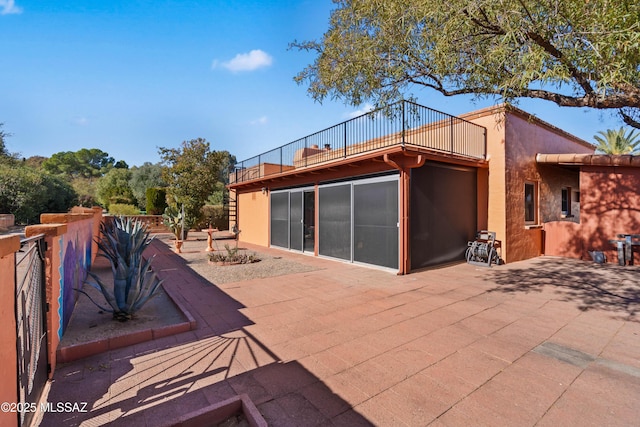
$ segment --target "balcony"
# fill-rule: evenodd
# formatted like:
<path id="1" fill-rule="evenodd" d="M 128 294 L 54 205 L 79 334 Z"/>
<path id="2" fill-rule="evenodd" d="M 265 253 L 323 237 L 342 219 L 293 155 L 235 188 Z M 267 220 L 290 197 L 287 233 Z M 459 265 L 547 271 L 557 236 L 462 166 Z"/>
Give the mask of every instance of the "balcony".
<path id="1" fill-rule="evenodd" d="M 236 164 L 230 175 L 230 185 L 261 179 L 273 175 L 302 170 L 308 167 L 350 158 L 356 158 L 360 155 L 395 146 L 400 146 L 415 150 L 472 160 L 486 160 L 486 128 L 456 117 L 407 101 L 402 101 L 382 109 L 375 110 L 240 162 Z"/>

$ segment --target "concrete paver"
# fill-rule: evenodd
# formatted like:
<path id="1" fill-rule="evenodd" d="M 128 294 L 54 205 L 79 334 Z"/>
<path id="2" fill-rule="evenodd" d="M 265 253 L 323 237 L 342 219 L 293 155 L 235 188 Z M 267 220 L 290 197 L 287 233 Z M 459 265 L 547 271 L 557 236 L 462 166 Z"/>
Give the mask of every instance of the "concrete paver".
<path id="1" fill-rule="evenodd" d="M 254 247 L 316 268 L 302 273 L 216 285 L 194 272 L 163 243 L 155 240 L 150 250 L 156 253 L 161 277 L 179 293 L 198 323 L 197 330 L 108 352 L 58 367 L 47 399 L 51 402 L 87 402 L 87 413 L 46 413 L 41 421 L 43 426 L 106 425 L 147 426 L 168 425 L 180 415 L 241 393 L 247 393 L 271 426 L 347 426 L 370 425 L 417 426 L 637 425 L 640 415 L 640 286 L 637 282 L 639 267 L 602 266 L 575 260 L 545 257 L 487 269 L 463 264 L 398 276 L 380 270 L 288 252 Z"/>

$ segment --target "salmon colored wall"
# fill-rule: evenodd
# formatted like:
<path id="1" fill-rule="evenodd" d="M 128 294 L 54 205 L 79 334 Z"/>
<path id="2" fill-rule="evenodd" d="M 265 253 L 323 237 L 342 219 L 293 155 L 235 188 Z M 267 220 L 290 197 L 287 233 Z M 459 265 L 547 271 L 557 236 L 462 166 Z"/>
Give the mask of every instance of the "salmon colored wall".
<path id="1" fill-rule="evenodd" d="M 494 113 L 475 116 L 471 113 L 465 116 L 467 120 L 485 127 L 487 131 L 487 150 L 489 163 L 488 176 L 483 180 L 487 185 L 487 195 L 485 221 L 486 229 L 496 232 L 496 238 L 502 241 L 502 254 L 506 261 L 508 246 L 506 242 L 506 207 L 505 190 L 506 186 L 505 179 L 505 140 L 504 113 L 496 109 Z M 478 224 L 480 229 L 482 222 L 479 212 Z M 481 184 L 480 178 L 477 184 Z M 479 202 L 479 211 L 481 206 Z"/>
<path id="2" fill-rule="evenodd" d="M 505 135 L 507 141 L 505 157 L 506 175 L 506 225 L 508 252 L 508 260 L 515 261 L 538 256 L 544 251 L 541 245 L 541 227 L 524 227 L 524 185 L 526 181 L 538 183 L 539 218 L 538 225 L 541 226 L 546 221 L 559 219 L 560 204 L 558 199 L 562 185 L 576 186 L 578 171 L 572 173 L 562 168 L 553 168 L 538 165 L 535 159 L 537 153 L 593 153 L 595 147 L 589 145 L 545 123 L 515 114 L 508 113 L 506 118 Z"/>
<path id="3" fill-rule="evenodd" d="M 20 237 L 16 235 L 0 236 L 0 286 L 0 321 L 2 325 L 0 329 L 0 358 L 1 362 L 0 367 L 0 402 L 18 403 L 17 384 L 18 373 L 17 368 L 16 340 L 15 299 L 15 252 L 20 249 Z M 18 425 L 18 419 L 16 413 L 3 410 L 0 414 L 0 425 L 13 427 Z"/>
<path id="4" fill-rule="evenodd" d="M 622 233 L 640 234 L 640 168 L 583 166 L 581 174 L 581 223 L 583 228 L 582 233 L 586 250 L 595 249 L 605 251 L 609 262 L 617 262 L 617 253 L 613 245 L 607 242 L 611 239 L 615 239 L 617 234 Z M 635 247 L 634 265 L 640 264 L 640 248 Z"/>
<path id="5" fill-rule="evenodd" d="M 240 239 L 244 242 L 265 246 L 269 246 L 269 200 L 268 193 L 263 194 L 261 190 L 251 191 L 252 192 L 241 193 L 237 194 L 238 226 L 241 232 Z"/>
<path id="6" fill-rule="evenodd" d="M 497 238 L 503 240 L 503 256 L 506 262 L 511 262 L 538 256 L 542 253 L 542 222 L 560 219 L 560 189 L 564 186 L 578 187 L 578 171 L 569 171 L 561 168 L 544 166 L 540 167 L 535 160 L 536 153 L 593 153 L 594 147 L 540 120 L 530 117 L 520 110 L 514 109 L 506 111 L 500 106 L 466 114 L 461 117 L 487 128 L 487 149 L 489 164 L 488 192 L 489 192 L 487 229 L 497 232 Z M 538 182 L 539 220 L 538 227 L 525 227 L 524 218 L 524 181 Z"/>
<path id="7" fill-rule="evenodd" d="M 544 255 L 568 257 L 579 259 L 583 258 L 585 251 L 581 225 L 570 221 L 552 221 L 544 224 Z"/>
<path id="8" fill-rule="evenodd" d="M 485 168 L 477 168 L 477 228 L 480 230 L 488 230 L 488 217 L 489 195 L 489 170 Z"/>

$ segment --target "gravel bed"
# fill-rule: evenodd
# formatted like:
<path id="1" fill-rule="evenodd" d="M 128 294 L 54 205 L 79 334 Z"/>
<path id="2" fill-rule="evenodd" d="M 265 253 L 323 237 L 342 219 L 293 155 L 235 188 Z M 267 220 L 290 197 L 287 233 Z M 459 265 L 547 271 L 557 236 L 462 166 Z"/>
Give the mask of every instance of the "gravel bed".
<path id="1" fill-rule="evenodd" d="M 190 233 L 189 238 L 183 245 L 181 256 L 194 271 L 214 284 L 222 284 L 269 277 L 312 271 L 319 268 L 284 258 L 276 254 L 250 250 L 244 248 L 240 245 L 238 253 L 255 254 L 261 261 L 248 264 L 226 265 L 222 266 L 209 263 L 209 252 L 204 251 L 207 245 L 206 237 L 194 236 Z M 218 240 L 214 246 L 217 251 L 225 252 L 225 243 L 231 248 L 235 247 L 235 240 Z M 168 236 L 158 237 L 173 249 L 173 242 Z"/>

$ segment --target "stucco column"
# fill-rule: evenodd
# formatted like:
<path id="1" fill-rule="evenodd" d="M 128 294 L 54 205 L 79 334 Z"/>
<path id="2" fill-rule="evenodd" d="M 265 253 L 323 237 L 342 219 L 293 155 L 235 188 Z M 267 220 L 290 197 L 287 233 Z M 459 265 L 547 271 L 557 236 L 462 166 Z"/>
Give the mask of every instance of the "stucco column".
<path id="1" fill-rule="evenodd" d="M 15 254 L 20 248 L 20 237 L 16 235 L 0 236 L 0 321 L 2 325 L 0 329 L 0 361 L 0 402 L 18 403 L 17 384 L 18 379 L 17 360 L 17 338 L 15 314 L 15 265 L 16 259 Z M 0 425 L 12 427 L 18 425 L 18 417 L 16 413 L 1 411 L 0 416 Z"/>
<path id="2" fill-rule="evenodd" d="M 411 187 L 410 178 L 411 169 L 423 166 L 427 158 L 421 154 L 411 153 L 405 151 L 392 155 L 385 154 L 383 160 L 388 164 L 398 169 L 400 174 L 399 203 L 399 216 L 400 220 L 399 229 L 399 275 L 409 274 L 411 267 L 410 244 L 410 191 Z"/>
<path id="3" fill-rule="evenodd" d="M 399 275 L 408 274 L 411 268 L 410 259 L 410 241 L 409 234 L 410 230 L 409 223 L 409 213 L 410 209 L 409 205 L 410 193 L 410 169 L 406 169 L 400 169 L 399 210 L 400 219 L 399 236 L 400 244 L 399 253 Z"/>
<path id="4" fill-rule="evenodd" d="M 67 231 L 67 224 L 49 224 L 47 225 L 41 225 L 27 226 L 25 230 L 26 237 L 32 237 L 41 234 L 45 234 L 46 249 L 45 252 L 45 278 L 46 300 L 49 306 L 49 310 L 46 314 L 47 326 L 47 340 L 48 358 L 51 368 L 49 378 L 52 378 L 55 370 L 56 362 L 56 351 L 60 341 L 59 331 L 60 329 L 61 283 L 60 266 L 62 261 L 61 256 L 61 243 L 62 237 Z"/>

